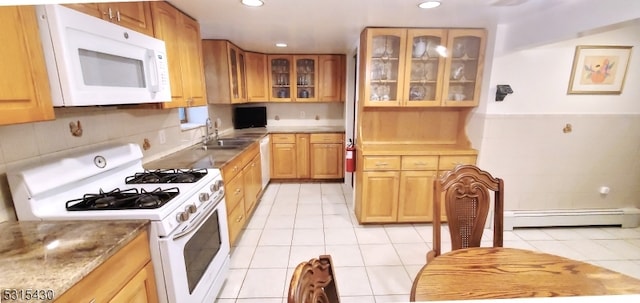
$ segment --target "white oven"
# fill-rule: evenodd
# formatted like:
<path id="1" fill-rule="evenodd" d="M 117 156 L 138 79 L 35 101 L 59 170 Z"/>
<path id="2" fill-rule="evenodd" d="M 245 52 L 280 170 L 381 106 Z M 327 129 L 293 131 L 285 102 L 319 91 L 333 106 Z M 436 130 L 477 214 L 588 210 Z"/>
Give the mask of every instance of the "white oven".
<path id="1" fill-rule="evenodd" d="M 164 274 L 165 286 L 169 302 L 214 302 L 223 284 L 229 265 L 229 247 L 228 230 L 226 224 L 226 208 L 223 194 L 215 197 L 209 197 L 202 212 L 190 220 L 182 227 L 175 230 L 167 236 L 159 237 L 158 246 L 162 261 L 162 270 Z"/>
<path id="2" fill-rule="evenodd" d="M 171 101 L 168 65 L 164 41 L 148 36 L 107 21 L 99 19 L 59 5 L 43 5 L 36 8 L 40 32 L 51 89 L 54 106 L 79 106 L 158 102 L 167 102 Z"/>
<path id="3" fill-rule="evenodd" d="M 142 150 L 135 144 L 102 147 L 82 154 L 67 156 L 8 171 L 7 175 L 18 220 L 98 220 L 143 219 L 150 220 L 149 243 L 160 303 L 214 302 L 228 273 L 230 249 L 223 181 L 219 169 L 170 169 L 146 171 L 142 166 Z"/>

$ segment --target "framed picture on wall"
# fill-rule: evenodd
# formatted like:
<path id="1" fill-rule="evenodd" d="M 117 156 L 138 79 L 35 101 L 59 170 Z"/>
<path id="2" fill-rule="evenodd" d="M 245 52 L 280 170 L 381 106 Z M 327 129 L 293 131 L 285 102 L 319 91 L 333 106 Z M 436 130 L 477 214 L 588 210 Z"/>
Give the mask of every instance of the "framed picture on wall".
<path id="1" fill-rule="evenodd" d="M 577 46 L 575 52 L 568 90 L 567 94 L 621 94 L 623 87 L 631 52 L 632 46 Z"/>

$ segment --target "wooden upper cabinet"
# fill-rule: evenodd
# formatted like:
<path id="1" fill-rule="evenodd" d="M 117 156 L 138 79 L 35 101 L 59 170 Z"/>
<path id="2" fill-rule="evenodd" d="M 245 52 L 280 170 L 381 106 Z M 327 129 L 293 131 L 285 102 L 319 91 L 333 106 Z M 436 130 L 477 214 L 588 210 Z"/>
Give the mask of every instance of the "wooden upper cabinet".
<path id="1" fill-rule="evenodd" d="M 183 14 L 180 19 L 181 41 L 180 47 L 181 55 L 181 65 L 187 67 L 183 71 L 182 77 L 188 106 L 204 106 L 207 102 L 203 67 L 201 38 L 200 31 L 200 27 L 197 21 Z"/>
<path id="2" fill-rule="evenodd" d="M 442 81 L 445 63 L 445 57 L 440 56 L 436 50 L 437 45 L 444 45 L 446 41 L 446 29 L 408 29 L 406 44 L 406 66 L 404 69 L 403 106 L 440 106 L 442 93 Z"/>
<path id="3" fill-rule="evenodd" d="M 479 97 L 484 55 L 486 31 L 482 29 L 439 29 L 367 28 L 361 35 L 361 54 L 366 61 L 360 68 L 359 72 L 363 81 L 360 85 L 361 98 L 365 107 L 428 107 L 432 106 L 461 107 L 477 106 Z"/>
<path id="4" fill-rule="evenodd" d="M 361 49 L 363 52 L 364 64 L 359 68 L 363 69 L 361 73 L 364 83 L 363 98 L 364 106 L 390 106 L 394 107 L 401 106 L 403 95 L 404 67 L 406 43 L 406 37 L 407 33 L 406 29 L 390 28 L 369 28 L 363 31 L 361 37 Z"/>
<path id="5" fill-rule="evenodd" d="M 92 3 L 66 4 L 66 6 L 82 12 L 117 24 L 151 36 L 154 36 L 154 31 L 149 2 L 142 1 L 140 2 L 124 2 L 102 3 Z"/>
<path id="6" fill-rule="evenodd" d="M 179 34 L 179 24 L 178 26 L 180 12 L 168 3 L 159 1 L 157 2 L 151 2 L 152 17 L 154 25 L 154 36 L 159 39 L 164 40 L 167 54 L 172 102 L 163 104 L 165 108 L 177 107 L 181 107 L 185 106 L 183 90 L 182 76 L 182 68 L 180 59 Z"/>
<path id="7" fill-rule="evenodd" d="M 206 98 L 204 83 L 204 74 L 202 64 L 202 53 L 199 26 L 196 21 L 185 15 L 167 2 L 159 1 L 150 2 L 154 31 L 154 37 L 165 41 L 167 53 L 172 98 L 172 102 L 161 103 L 163 108 L 171 108 L 206 105 Z"/>
<path id="8" fill-rule="evenodd" d="M 267 56 L 266 54 L 251 52 L 245 52 L 246 82 L 246 87 L 247 101 L 252 102 L 264 102 L 268 101 L 269 97 L 268 75 L 267 60 Z"/>
<path id="9" fill-rule="evenodd" d="M 202 40 L 202 47 L 205 75 L 206 88 L 208 93 L 208 103 L 215 104 L 221 104 L 242 103 L 246 101 L 245 63 L 246 65 L 245 52 L 227 40 Z"/>
<path id="10" fill-rule="evenodd" d="M 292 85 L 293 89 L 292 98 L 293 101 L 308 102 L 318 101 L 318 84 L 319 80 L 318 67 L 318 55 L 295 55 L 293 58 L 294 68 L 293 66 L 294 80 L 295 85 Z"/>
<path id="11" fill-rule="evenodd" d="M 447 47 L 450 55 L 446 61 L 443 79 L 443 106 L 477 106 L 479 101 L 480 88 L 484 62 L 485 43 L 486 31 L 483 29 L 452 29 L 448 31 Z"/>
<path id="12" fill-rule="evenodd" d="M 269 101 L 276 102 L 289 102 L 293 100 L 293 95 L 292 83 L 295 84 L 295 80 L 293 72 L 294 65 L 293 60 L 293 56 L 289 55 L 268 55 L 269 81 Z"/>
<path id="13" fill-rule="evenodd" d="M 345 91 L 344 87 L 345 75 L 345 55 L 319 55 L 318 58 L 319 80 L 318 87 L 318 101 L 325 102 L 345 102 Z"/>
<path id="14" fill-rule="evenodd" d="M 0 50 L 0 96 L 0 125 L 49 120 L 54 119 L 54 114 L 44 56 L 39 36 L 38 27 L 34 6 L 0 6 L 0 40 L 5 44 Z"/>

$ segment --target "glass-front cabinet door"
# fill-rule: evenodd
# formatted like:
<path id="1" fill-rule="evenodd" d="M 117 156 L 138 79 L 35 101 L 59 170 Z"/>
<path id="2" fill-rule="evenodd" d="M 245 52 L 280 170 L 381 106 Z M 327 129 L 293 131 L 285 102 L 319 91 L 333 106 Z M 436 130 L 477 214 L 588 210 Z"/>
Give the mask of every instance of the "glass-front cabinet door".
<path id="1" fill-rule="evenodd" d="M 443 106 L 477 106 L 479 101 L 480 85 L 484 56 L 486 31 L 482 29 L 453 29 L 448 31 L 447 48 L 449 58 L 444 69 Z"/>
<path id="2" fill-rule="evenodd" d="M 246 102 L 246 91 L 244 71 L 245 69 L 244 52 L 237 47 L 228 42 L 229 64 L 231 97 L 231 102 L 235 103 Z"/>
<path id="3" fill-rule="evenodd" d="M 375 29 L 368 29 L 364 31 L 360 41 L 367 43 L 361 47 L 366 50 L 365 57 L 365 65 L 366 71 L 363 77 L 366 84 L 364 88 L 363 96 L 364 106 L 373 106 L 377 107 L 388 106 L 400 106 L 402 101 L 404 84 L 403 84 L 405 60 L 406 35 L 407 29 L 377 28 Z"/>
<path id="4" fill-rule="evenodd" d="M 318 79 L 319 81 L 318 72 L 318 55 L 314 56 L 294 56 L 295 68 L 295 81 L 294 92 L 295 100 L 303 102 L 318 101 Z"/>
<path id="5" fill-rule="evenodd" d="M 293 93 L 295 93 L 292 88 L 292 83 L 296 84 L 292 71 L 294 67 L 293 58 L 291 55 L 268 55 L 269 65 L 269 101 L 278 102 L 287 102 L 292 101 Z"/>
<path id="6" fill-rule="evenodd" d="M 403 106 L 441 106 L 442 83 L 446 54 L 445 48 L 446 42 L 446 29 L 410 29 L 407 33 L 406 59 L 405 78 L 403 92 Z"/>

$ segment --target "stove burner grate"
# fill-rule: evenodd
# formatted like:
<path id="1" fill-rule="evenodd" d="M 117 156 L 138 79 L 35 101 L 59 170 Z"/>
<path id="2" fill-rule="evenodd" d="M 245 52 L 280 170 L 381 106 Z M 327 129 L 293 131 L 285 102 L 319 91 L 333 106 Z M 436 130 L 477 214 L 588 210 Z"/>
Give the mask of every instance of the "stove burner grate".
<path id="1" fill-rule="evenodd" d="M 125 184 L 135 184 L 158 183 L 193 183 L 198 181 L 208 173 L 207 169 L 165 169 L 161 170 L 151 170 L 140 173 L 136 173 L 132 176 L 127 177 L 125 180 Z"/>
<path id="2" fill-rule="evenodd" d="M 70 211 L 97 210 L 110 210 L 133 209 L 153 209 L 161 207 L 179 194 L 179 190 L 176 186 L 172 188 L 164 189 L 158 188 L 152 191 L 148 191 L 141 189 L 134 188 L 122 190 L 118 188 L 108 192 L 104 192 L 101 188 L 98 194 L 85 194 L 83 198 L 72 200 L 66 202 L 66 209 Z"/>

